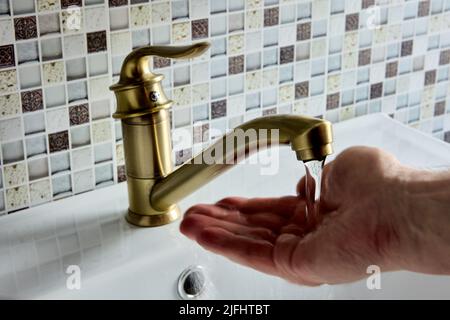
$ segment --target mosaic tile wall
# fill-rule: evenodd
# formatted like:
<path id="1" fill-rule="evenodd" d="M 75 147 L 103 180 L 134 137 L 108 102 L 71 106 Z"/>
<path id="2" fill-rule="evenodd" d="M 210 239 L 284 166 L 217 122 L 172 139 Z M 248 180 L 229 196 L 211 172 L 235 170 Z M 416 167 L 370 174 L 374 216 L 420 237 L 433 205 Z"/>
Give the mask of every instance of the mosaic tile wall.
<path id="1" fill-rule="evenodd" d="M 450 0 L 383 0 L 184 0 L 162 1 L 134 0 L 0 0 L 0 215 L 119 182 L 125 180 L 121 125 L 110 117 L 116 102 L 107 87 L 116 81 L 123 58 L 134 48 L 150 44 L 183 44 L 206 40 L 211 41 L 212 47 L 206 56 L 192 61 L 174 62 L 160 57 L 150 61 L 155 69 L 166 76 L 164 87 L 175 103 L 172 114 L 174 137 L 174 159 L 178 165 L 226 130 L 255 117 L 279 113 L 296 113 L 322 117 L 335 122 L 375 112 L 383 112 L 418 129 L 450 142 L 449 72 L 450 60 Z M 192 133 L 192 138 L 182 142 L 177 139 L 187 131 Z"/>

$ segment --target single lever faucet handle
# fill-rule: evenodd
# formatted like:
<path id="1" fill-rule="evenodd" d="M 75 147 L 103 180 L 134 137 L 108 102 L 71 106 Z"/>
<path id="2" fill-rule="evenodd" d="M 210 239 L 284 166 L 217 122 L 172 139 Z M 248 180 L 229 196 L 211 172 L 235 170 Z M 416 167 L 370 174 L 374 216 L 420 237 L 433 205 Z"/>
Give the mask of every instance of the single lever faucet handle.
<path id="1" fill-rule="evenodd" d="M 155 74 L 150 70 L 149 57 L 156 56 L 178 59 L 187 59 L 199 56 L 205 52 L 211 46 L 206 42 L 201 42 L 187 46 L 149 46 L 136 49 L 129 54 L 125 59 L 122 65 L 119 82 L 110 86 L 110 90 L 114 91 L 117 99 L 117 107 L 116 111 L 113 115 L 114 118 L 121 119 L 137 117 L 156 112 L 160 110 L 169 108 L 173 103 L 165 94 L 161 83 L 164 78 L 162 74 Z"/>
<path id="2" fill-rule="evenodd" d="M 121 68 L 120 83 L 125 83 L 134 82 L 138 79 L 145 82 L 155 76 L 150 70 L 148 59 L 151 56 L 156 56 L 175 59 L 190 59 L 201 55 L 210 47 L 209 43 L 205 42 L 202 42 L 191 45 L 185 46 L 149 46 L 136 49 L 131 52 L 125 59 Z"/>

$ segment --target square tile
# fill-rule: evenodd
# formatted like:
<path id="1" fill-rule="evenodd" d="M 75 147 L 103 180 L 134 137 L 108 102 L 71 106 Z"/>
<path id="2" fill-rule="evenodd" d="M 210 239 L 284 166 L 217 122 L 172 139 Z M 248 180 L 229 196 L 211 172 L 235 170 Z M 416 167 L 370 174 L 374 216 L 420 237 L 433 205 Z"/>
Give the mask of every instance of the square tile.
<path id="1" fill-rule="evenodd" d="M 441 65 L 450 64 L 450 49 L 446 49 L 446 50 L 441 51 L 439 58 L 439 65 Z"/>
<path id="2" fill-rule="evenodd" d="M 297 29 L 296 34 L 297 41 L 302 41 L 311 39 L 311 23 L 309 22 L 305 23 L 301 23 L 297 25 Z"/>
<path id="3" fill-rule="evenodd" d="M 25 184 L 27 181 L 27 174 L 25 162 L 21 162 L 13 165 L 5 166 L 4 169 L 4 179 L 5 187 L 10 188 L 8 187 L 13 187 Z"/>
<path id="4" fill-rule="evenodd" d="M 34 16 L 31 16 L 27 17 L 15 18 L 14 21 L 15 36 L 16 40 L 24 40 L 28 39 L 35 38 L 38 36 L 37 31 L 37 24 L 36 17 Z"/>
<path id="5" fill-rule="evenodd" d="M 364 66 L 370 64 L 371 60 L 371 49 L 367 49 L 359 51 L 358 61 L 358 65 L 360 66 Z"/>
<path id="6" fill-rule="evenodd" d="M 436 70 L 431 70 L 426 72 L 425 71 L 424 84 L 426 86 L 431 85 L 436 83 Z"/>
<path id="7" fill-rule="evenodd" d="M 65 131 L 49 134 L 48 137 L 49 143 L 50 153 L 52 153 L 69 149 L 69 141 L 68 132 L 66 129 Z"/>
<path id="8" fill-rule="evenodd" d="M 279 21 L 279 8 L 277 7 L 273 8 L 268 8 L 264 10 L 264 27 L 278 25 Z"/>
<path id="9" fill-rule="evenodd" d="M 31 112 L 43 109 L 43 96 L 41 88 L 36 90 L 21 92 L 22 109 L 22 113 Z"/>
<path id="10" fill-rule="evenodd" d="M 57 61 L 59 62 L 55 62 L 47 63 L 42 65 L 43 71 L 43 79 L 45 84 L 59 83 L 60 82 L 64 81 L 65 77 L 64 66 L 64 62 L 62 61 Z"/>
<path id="11" fill-rule="evenodd" d="M 307 81 L 306 81 L 299 83 L 295 84 L 295 99 L 305 98 L 308 97 L 309 93 L 309 82 Z"/>
<path id="12" fill-rule="evenodd" d="M 54 11 L 60 9 L 60 1 L 58 0 L 37 0 L 37 10 L 40 12 L 50 11 Z"/>
<path id="13" fill-rule="evenodd" d="M 226 116 L 227 105 L 226 100 L 219 100 L 221 101 L 216 101 L 211 103 L 211 118 L 214 119 Z"/>
<path id="14" fill-rule="evenodd" d="M 112 7 L 123 6 L 128 4 L 128 0 L 109 0 L 109 6 Z"/>
<path id="15" fill-rule="evenodd" d="M 374 99 L 379 98 L 382 96 L 383 88 L 383 83 L 375 83 L 377 84 L 372 84 L 370 88 L 370 99 Z"/>
<path id="16" fill-rule="evenodd" d="M 92 53 L 96 52 L 105 51 L 107 50 L 107 46 L 106 31 L 98 31 L 100 32 L 95 32 L 87 33 L 86 36 L 87 43 L 88 53 Z"/>
<path id="17" fill-rule="evenodd" d="M 413 40 L 409 40 L 407 41 L 403 41 L 401 45 L 401 56 L 408 56 L 412 54 L 413 48 Z"/>
<path id="18" fill-rule="evenodd" d="M 14 46 L 12 45 L 7 45 L 5 46 L 0 46 L 0 69 L 3 68 L 14 67 L 15 65 L 15 61 Z"/>
<path id="19" fill-rule="evenodd" d="M 21 108 L 20 105 L 20 101 L 19 94 L 15 94 L 4 95 L 0 96 L 0 119 L 3 117 L 12 116 L 20 113 Z"/>
<path id="20" fill-rule="evenodd" d="M 339 107 L 340 99 L 340 95 L 339 93 L 335 93 L 333 94 L 329 94 L 327 97 L 326 108 L 327 110 L 334 109 Z"/>
<path id="21" fill-rule="evenodd" d="M 209 35 L 209 23 L 208 19 L 198 19 L 200 20 L 195 20 L 191 22 L 191 26 L 192 30 L 191 29 L 192 35 L 192 40 L 202 39 L 203 38 L 207 38 Z"/>
<path id="22" fill-rule="evenodd" d="M 244 70 L 244 55 L 238 55 L 240 56 L 230 57 L 229 60 L 228 65 L 229 71 L 228 69 L 229 74 L 238 74 L 243 72 Z"/>
<path id="23" fill-rule="evenodd" d="M 19 187 L 18 187 L 6 190 L 6 204 L 7 210 L 12 210 L 20 208 L 22 208 L 28 205 L 28 190 L 26 186 L 21 186 Z"/>
<path id="24" fill-rule="evenodd" d="M 171 59 L 162 57 L 154 56 L 153 59 L 153 64 L 154 68 L 160 68 L 169 67 L 171 64 Z"/>
<path id="25" fill-rule="evenodd" d="M 398 66 L 398 61 L 394 61 L 396 62 L 391 62 L 387 64 L 386 65 L 386 70 L 385 74 L 386 78 L 396 77 L 397 76 Z"/>
<path id="26" fill-rule="evenodd" d="M 293 46 L 281 47 L 280 50 L 280 64 L 282 64 L 289 63 L 294 61 L 294 46 L 292 45 Z"/>
<path id="27" fill-rule="evenodd" d="M 17 76 L 15 68 L 14 70 L 10 70 L 0 71 L 0 94 L 2 94 L 14 91 L 17 87 Z"/>
<path id="28" fill-rule="evenodd" d="M 345 31 L 353 31 L 358 29 L 359 27 L 359 13 L 353 13 L 355 14 L 350 14 L 346 15 L 345 27 Z"/>
<path id="29" fill-rule="evenodd" d="M 89 122 L 89 108 L 88 104 L 81 104 L 83 105 L 79 105 L 71 106 L 69 108 L 69 112 L 70 124 L 71 126 L 83 124 Z"/>

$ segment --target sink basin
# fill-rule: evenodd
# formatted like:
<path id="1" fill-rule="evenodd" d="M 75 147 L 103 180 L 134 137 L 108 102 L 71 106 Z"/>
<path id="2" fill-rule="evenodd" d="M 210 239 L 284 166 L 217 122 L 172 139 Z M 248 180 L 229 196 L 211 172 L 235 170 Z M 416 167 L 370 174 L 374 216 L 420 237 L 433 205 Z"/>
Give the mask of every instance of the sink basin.
<path id="1" fill-rule="evenodd" d="M 156 228 L 137 228 L 125 223 L 124 216 L 128 206 L 126 184 L 119 184 L 15 213 L 0 219 L 0 298 L 60 299 L 177 299 L 177 281 L 180 274 L 190 266 L 202 266 L 206 277 L 206 287 L 199 299 L 325 299 L 362 298 L 366 299 L 417 298 L 450 298 L 450 277 L 424 275 L 407 272 L 383 273 L 381 277 L 381 290 L 368 290 L 365 280 L 349 284 L 331 286 L 325 285 L 313 288 L 298 286 L 238 265 L 206 251 L 180 234 L 178 230 L 179 222 Z M 381 114 L 374 114 L 334 125 L 335 139 L 335 155 L 351 145 L 364 145 L 380 147 L 396 155 L 402 163 L 418 167 L 439 169 L 450 165 L 450 145 L 409 128 Z M 260 166 L 249 163 L 240 165 L 218 178 L 180 203 L 180 207 L 183 211 L 195 203 L 211 203 L 229 195 L 254 196 L 279 196 L 294 193 L 296 183 L 304 174 L 304 166 L 295 159 L 295 154 L 288 148 L 282 146 L 279 150 L 282 161 L 278 174 L 268 177 L 260 174 Z M 81 288 L 77 289 L 67 284 L 74 274 L 66 272 L 68 267 L 78 265 Z"/>

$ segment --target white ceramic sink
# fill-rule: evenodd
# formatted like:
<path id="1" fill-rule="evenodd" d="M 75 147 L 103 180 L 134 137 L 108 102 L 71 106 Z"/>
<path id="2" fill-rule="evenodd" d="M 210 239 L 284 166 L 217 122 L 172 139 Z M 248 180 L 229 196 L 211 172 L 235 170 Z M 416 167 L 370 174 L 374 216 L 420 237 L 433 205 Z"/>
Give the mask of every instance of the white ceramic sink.
<path id="1" fill-rule="evenodd" d="M 114 299 L 168 299 L 177 298 L 177 279 L 182 271 L 192 265 L 200 265 L 204 268 L 208 283 L 205 292 L 200 298 L 213 299 L 266 299 L 357 298 L 379 299 L 404 298 L 450 298 L 450 277 L 432 276 L 403 272 L 381 274 L 381 290 L 368 290 L 365 280 L 350 284 L 312 288 L 297 286 L 238 265 L 206 251 L 180 234 L 177 223 L 157 228 L 135 228 L 125 222 L 124 217 L 128 206 L 126 184 L 120 184 L 19 212 L 0 219 L 0 298 L 73 299 L 109 298 Z M 335 154 L 352 145 L 378 146 L 394 154 L 404 163 L 418 167 L 441 168 L 450 165 L 450 145 L 422 134 L 380 114 L 376 114 L 339 123 L 334 126 L 335 140 Z M 289 148 L 284 147 L 279 150 L 282 161 L 278 175 L 268 177 L 260 175 L 260 168 L 254 164 L 239 165 L 180 203 L 182 211 L 196 203 L 210 203 L 230 195 L 253 196 L 279 196 L 293 193 L 298 180 L 304 173 L 303 167 Z M 81 289 L 69 290 L 65 284 L 69 276 L 65 271 L 69 265 L 79 265 L 81 272 Z"/>

